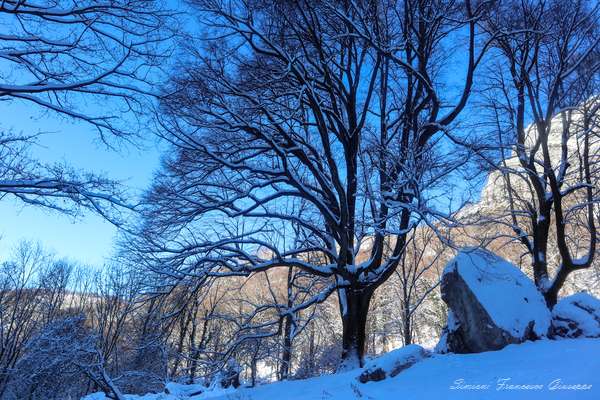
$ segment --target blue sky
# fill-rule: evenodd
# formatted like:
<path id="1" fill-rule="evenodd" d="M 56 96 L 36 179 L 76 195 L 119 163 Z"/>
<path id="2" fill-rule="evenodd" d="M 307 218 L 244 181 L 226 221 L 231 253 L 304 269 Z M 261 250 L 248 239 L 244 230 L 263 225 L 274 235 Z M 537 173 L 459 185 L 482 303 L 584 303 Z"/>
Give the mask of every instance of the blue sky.
<path id="1" fill-rule="evenodd" d="M 126 185 L 136 191 L 144 190 L 150 183 L 153 172 L 159 167 L 160 153 L 152 134 L 148 132 L 142 148 L 124 145 L 118 152 L 106 148 L 90 125 L 75 122 L 37 108 L 28 103 L 23 103 L 16 101 L 2 101 L 1 106 L 3 117 L 0 121 L 0 129 L 12 129 L 16 132 L 30 133 L 42 131 L 47 133 L 40 138 L 39 145 L 32 149 L 33 157 L 42 162 L 59 162 L 67 164 L 74 168 L 104 174 L 110 178 L 124 181 Z M 0 261 L 6 259 L 12 248 L 21 240 L 30 240 L 37 241 L 60 257 L 64 257 L 85 264 L 101 266 L 106 258 L 111 256 L 117 231 L 115 227 L 98 216 L 91 214 L 83 215 L 77 219 L 37 207 L 27 206 L 15 199 L 4 197 L 0 202 Z M 451 67 L 445 79 L 451 91 L 461 90 L 464 80 L 460 63 Z M 97 114 L 95 106 L 89 106 L 87 111 L 93 114 Z M 454 64 L 452 58 L 462 59 L 456 55 L 448 60 L 448 64 Z"/>
<path id="2" fill-rule="evenodd" d="M 92 126 L 62 117 L 25 102 L 3 98 L 0 102 L 0 130 L 12 130 L 16 133 L 30 134 L 40 132 L 47 132 L 39 138 L 39 145 L 32 148 L 32 158 L 45 163 L 63 163 L 75 169 L 105 175 L 109 178 L 121 181 L 137 193 L 149 186 L 153 172 L 159 168 L 160 158 L 156 137 L 150 132 L 145 133 L 140 148 L 116 141 L 121 148 L 117 151 L 110 150 L 103 144 Z M 112 255 L 117 229 L 105 220 L 91 213 L 75 218 L 37 207 L 27 206 L 19 200 L 7 196 L 0 199 L 0 262 L 7 259 L 11 251 L 20 240 L 38 241 L 47 249 L 55 252 L 57 256 L 90 265 L 99 266 Z M 100 115 L 102 110 L 93 100 L 87 101 L 82 99 L 76 109 L 86 115 Z M 176 9 L 183 8 L 181 0 L 164 0 L 163 5 Z M 7 72 L 7 63 L 0 63 L 0 75 Z M 180 22 L 186 23 L 185 17 L 180 15 Z M 22 70 L 16 70 L 17 75 Z M 15 75 L 20 79 L 25 77 Z"/>
<path id="3" fill-rule="evenodd" d="M 141 148 L 123 145 L 117 152 L 107 149 L 90 126 L 82 123 L 76 123 L 49 113 L 45 113 L 29 104 L 18 102 L 2 102 L 3 116 L 0 129 L 12 129 L 16 132 L 28 133 L 37 132 L 47 132 L 39 139 L 39 145 L 32 148 L 32 156 L 43 162 L 63 162 L 75 168 L 104 174 L 110 178 L 124 181 L 125 185 L 138 191 L 143 189 L 149 185 L 153 172 L 158 168 L 160 156 L 154 140 L 147 139 Z M 13 247 L 21 240 L 29 240 L 38 241 L 49 250 L 54 251 L 60 257 L 65 257 L 74 261 L 97 266 L 101 265 L 106 257 L 111 255 L 116 231 L 115 227 L 96 215 L 87 214 L 77 219 L 37 207 L 25 206 L 22 202 L 6 197 L 0 200 L 0 260 L 5 260 Z M 153 136 L 148 132 L 148 139 Z"/>

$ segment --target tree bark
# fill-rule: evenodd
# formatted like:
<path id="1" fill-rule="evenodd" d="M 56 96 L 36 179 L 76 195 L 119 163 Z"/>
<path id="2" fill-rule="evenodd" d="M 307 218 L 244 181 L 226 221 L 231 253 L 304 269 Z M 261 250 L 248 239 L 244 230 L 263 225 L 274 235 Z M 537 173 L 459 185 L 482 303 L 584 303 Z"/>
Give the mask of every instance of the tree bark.
<path id="1" fill-rule="evenodd" d="M 290 368 L 291 356 L 291 348 L 292 344 L 291 335 L 292 325 L 291 316 L 287 316 L 285 320 L 284 333 L 283 347 L 282 351 L 280 371 L 280 380 L 286 380 L 288 377 Z"/>
<path id="2" fill-rule="evenodd" d="M 547 305 L 550 310 L 557 304 L 558 299 L 558 295 L 565 282 L 567 277 L 572 270 L 568 270 L 563 266 L 561 266 L 558 271 L 550 286 L 543 292 L 543 295 Z"/>
<path id="3" fill-rule="evenodd" d="M 364 366 L 364 357 L 366 334 L 366 324 L 370 301 L 372 297 L 373 290 L 369 288 L 360 290 L 350 289 L 340 289 L 338 293 L 340 300 L 340 307 L 343 327 L 342 346 L 342 361 L 340 367 L 342 371 Z"/>
<path id="4" fill-rule="evenodd" d="M 279 371 L 279 380 L 286 380 L 289 374 L 291 359 L 292 335 L 293 315 L 287 315 L 284 322 L 283 342 L 283 346 L 281 359 L 281 363 Z M 294 272 L 292 267 L 288 268 L 287 281 L 287 306 L 289 310 L 293 305 L 293 288 Z"/>
<path id="5" fill-rule="evenodd" d="M 309 342 L 308 361 L 308 376 L 313 376 L 315 372 L 316 343 L 315 342 L 315 329 L 313 325 L 310 330 Z"/>
<path id="6" fill-rule="evenodd" d="M 549 291 L 545 293 L 543 293 L 546 304 L 551 311 L 554 306 L 555 306 L 558 300 L 558 292 L 556 291 Z"/>
<path id="7" fill-rule="evenodd" d="M 405 346 L 408 345 L 412 344 L 411 313 L 410 307 L 409 305 L 405 303 L 403 314 L 403 324 L 402 328 L 403 332 L 403 341 Z"/>

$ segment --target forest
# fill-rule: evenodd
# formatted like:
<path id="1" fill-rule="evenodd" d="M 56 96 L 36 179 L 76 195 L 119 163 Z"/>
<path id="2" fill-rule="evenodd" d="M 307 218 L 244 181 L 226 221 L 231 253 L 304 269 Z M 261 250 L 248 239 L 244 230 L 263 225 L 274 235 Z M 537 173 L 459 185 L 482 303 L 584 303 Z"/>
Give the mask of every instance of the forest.
<path id="1" fill-rule="evenodd" d="M 600 268 L 597 231 L 600 215 L 600 4 L 596 0 L 5 0 L 0 3 L 0 149 L 0 202 L 2 210 L 33 209 L 77 223 L 97 218 L 114 228 L 111 248 L 99 266 L 68 258 L 46 246 L 37 226 L 26 226 L 32 236 L 0 251 L 0 399 L 139 399 L 133 395 L 180 396 L 141 399 L 202 399 L 222 390 L 232 399 L 264 399 L 249 388 L 362 371 L 349 387 L 354 398 L 363 398 L 361 387 L 394 380 L 425 362 L 444 364 L 444 357 L 497 350 L 535 352 L 530 346 L 575 346 L 579 354 L 600 355 Z M 159 153 L 157 166 L 80 168 L 67 159 L 55 162 L 38 155 L 47 138 L 66 136 L 69 130 L 96 142 L 95 152 L 124 158 L 124 149 Z M 109 171 L 129 169 L 142 168 L 151 177 L 140 192 Z M 78 144 L 51 138 L 73 156 L 91 157 Z M 600 380 L 588 383 L 587 396 L 600 396 Z M 45 120 L 58 121 L 58 131 L 48 136 L 44 127 Z M 10 232 L 20 217 L 6 217 L 2 232 Z M 43 129 L 32 130 L 28 121 L 35 112 Z M 552 372 L 562 377 L 558 357 Z M 374 393 L 366 398 L 396 398 Z"/>

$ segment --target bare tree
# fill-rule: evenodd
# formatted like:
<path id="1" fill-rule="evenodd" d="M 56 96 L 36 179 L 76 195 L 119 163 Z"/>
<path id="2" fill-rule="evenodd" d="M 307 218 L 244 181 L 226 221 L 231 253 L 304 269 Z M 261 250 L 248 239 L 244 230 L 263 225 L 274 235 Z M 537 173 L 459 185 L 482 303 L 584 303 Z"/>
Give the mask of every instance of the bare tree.
<path id="1" fill-rule="evenodd" d="M 342 367 L 363 364 L 366 317 L 374 290 L 391 276 L 402 259 L 407 235 L 415 225 L 449 217 L 435 205 L 448 204 L 438 200 L 446 177 L 461 169 L 469 157 L 454 146 L 460 136 L 451 134 L 451 125 L 465 107 L 473 85 L 475 70 L 488 46 L 476 44 L 476 25 L 483 10 L 469 1 L 459 4 L 451 1 L 293 2 L 191 1 L 199 9 L 206 40 L 189 50 L 190 62 L 182 65 L 163 99 L 159 117 L 165 139 L 172 143 L 175 150 L 148 196 L 148 212 L 139 249 L 154 258 L 154 270 L 175 281 L 189 277 L 247 275 L 279 267 L 300 269 L 329 280 L 317 295 L 291 308 L 282 305 L 279 314 L 282 318 L 337 295 L 343 328 Z M 441 43 L 462 27 L 467 33 L 464 51 L 465 84 L 445 99 L 437 83 L 444 51 Z M 304 239 L 292 244 L 271 239 L 274 230 L 283 237 L 294 225 L 300 228 Z M 369 255 L 359 262 L 357 255 L 366 248 Z M 392 250 L 384 251 L 393 236 Z M 458 35 L 452 43 L 462 43 Z"/>
<path id="2" fill-rule="evenodd" d="M 28 242 L 22 242 L 15 249 L 11 258 L 0 265 L 0 398 L 54 398 L 59 395 L 57 391 L 50 396 L 50 391 L 54 392 L 59 384 L 70 393 L 85 394 L 87 380 L 81 381 L 81 376 L 75 372 L 73 368 L 66 368 L 63 375 L 59 371 L 64 360 L 59 354 L 48 355 L 40 349 L 32 350 L 32 346 L 45 345 L 41 341 L 46 329 L 54 329 L 55 334 L 59 330 L 57 321 L 62 321 L 85 311 L 84 302 L 76 301 L 74 297 L 87 297 L 84 293 L 74 294 L 70 290 L 81 283 L 77 273 L 79 267 L 63 260 L 58 260 L 39 245 Z"/>
<path id="3" fill-rule="evenodd" d="M 85 318 L 81 316 L 59 318 L 47 324 L 25 345 L 23 355 L 16 365 L 8 398 L 51 399 L 65 398 L 64 396 L 80 396 L 86 393 L 85 382 L 90 378 L 110 399 L 121 400 L 125 398 L 108 375 L 100 352 L 96 347 L 96 336 L 85 327 Z"/>
<path id="4" fill-rule="evenodd" d="M 440 268 L 443 257 L 449 255 L 444 251 L 448 248 L 438 240 L 433 230 L 425 228 L 416 228 L 410 236 L 407 249 L 400 265 L 395 274 L 399 282 L 397 288 L 400 293 L 399 297 L 401 306 L 402 334 L 404 346 L 413 343 L 413 322 L 416 312 L 432 292 L 439 286 L 441 273 Z"/>
<path id="5" fill-rule="evenodd" d="M 494 36 L 498 57 L 491 79 L 493 91 L 490 102 L 497 133 L 502 144 L 510 149 L 502 152 L 500 169 L 507 191 L 509 216 L 501 220 L 513 230 L 513 237 L 523 245 L 531 260 L 534 280 L 550 307 L 556 305 L 558 294 L 568 275 L 574 271 L 589 268 L 594 259 L 597 241 L 598 119 L 599 104 L 597 99 L 600 62 L 599 29 L 600 5 L 594 1 L 578 0 L 573 2 L 553 1 L 499 1 L 484 26 Z M 549 267 L 552 242 L 556 245 L 558 259 L 555 272 Z M 574 237 L 587 239 L 575 244 Z"/>
<path id="6" fill-rule="evenodd" d="M 169 52 L 164 41 L 168 36 L 165 29 L 165 21 L 173 14 L 163 10 L 156 2 L 139 0 L 99 1 L 16 1 L 10 0 L 0 3 L 0 101 L 4 104 L 19 102 L 93 127 L 107 144 L 111 137 L 128 137 L 141 127 L 142 115 L 148 108 L 148 98 L 154 95 L 153 84 L 158 78 L 156 67 Z M 109 218 L 110 212 L 128 205 L 116 183 L 91 173 L 80 173 L 60 165 L 48 166 L 28 157 L 27 150 L 36 140 L 37 133 L 15 134 L 4 129 L 0 133 L 0 196 L 14 196 L 26 203 L 72 212 L 83 206 Z"/>
<path id="7" fill-rule="evenodd" d="M 13 260 L 3 262 L 0 271 L 0 354 L 0 396 L 5 392 L 14 367 L 22 354 L 25 344 L 35 333 L 39 323 L 40 303 L 36 300 L 42 290 L 35 285 L 38 271 L 49 261 L 49 257 L 40 246 L 24 242 L 19 245 L 15 252 Z"/>

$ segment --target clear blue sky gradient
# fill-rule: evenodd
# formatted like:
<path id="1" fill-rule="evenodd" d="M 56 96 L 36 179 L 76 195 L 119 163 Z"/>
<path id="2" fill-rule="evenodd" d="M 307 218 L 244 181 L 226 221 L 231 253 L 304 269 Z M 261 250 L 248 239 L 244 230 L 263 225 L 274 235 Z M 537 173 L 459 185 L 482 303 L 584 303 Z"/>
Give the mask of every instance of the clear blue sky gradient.
<path id="1" fill-rule="evenodd" d="M 110 150 L 103 144 L 92 126 L 64 118 L 28 103 L 11 100 L 0 102 L 0 129 L 25 133 L 48 132 L 39 139 L 39 146 L 33 147 L 33 157 L 42 162 L 52 163 L 57 162 L 66 164 L 73 168 L 98 174 L 104 173 L 109 179 L 124 181 L 124 185 L 139 193 L 149 187 L 153 173 L 160 167 L 160 153 L 154 133 L 147 131 L 141 148 L 117 142 L 121 148 L 118 152 Z M 30 240 L 39 242 L 59 257 L 99 267 L 113 254 L 117 228 L 98 216 L 89 212 L 77 219 L 37 207 L 27 206 L 21 201 L 6 196 L 0 199 L 0 262 L 4 261 L 18 242 L 22 240 Z M 178 21 L 187 29 L 194 29 L 192 14 L 182 0 L 164 0 L 163 6 L 182 11 Z M 82 107 L 81 111 L 94 115 L 102 114 L 96 103 L 86 103 L 87 110 Z"/>
<path id="2" fill-rule="evenodd" d="M 100 141 L 97 134 L 90 125 L 74 122 L 40 110 L 30 104 L 14 101 L 1 103 L 3 117 L 0 123 L 0 129 L 11 129 L 21 133 L 48 132 L 39 138 L 39 145 L 32 148 L 32 155 L 41 162 L 58 162 L 67 164 L 74 168 L 103 174 L 112 179 L 123 181 L 126 186 L 138 192 L 149 186 L 153 172 L 159 167 L 159 151 L 149 131 L 143 148 L 122 145 L 120 151 L 111 151 Z M 21 240 L 30 240 L 37 241 L 60 257 L 64 257 L 85 264 L 100 266 L 112 254 L 116 228 L 98 216 L 88 213 L 77 219 L 37 207 L 28 206 L 8 196 L 0 200 L 0 261 L 5 260 L 14 246 Z"/>

